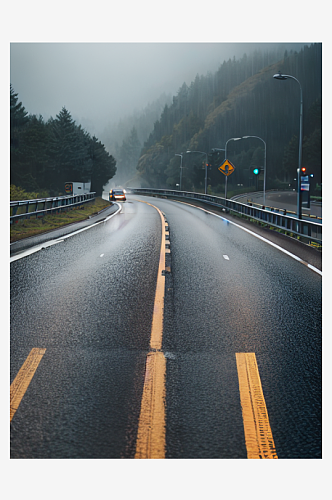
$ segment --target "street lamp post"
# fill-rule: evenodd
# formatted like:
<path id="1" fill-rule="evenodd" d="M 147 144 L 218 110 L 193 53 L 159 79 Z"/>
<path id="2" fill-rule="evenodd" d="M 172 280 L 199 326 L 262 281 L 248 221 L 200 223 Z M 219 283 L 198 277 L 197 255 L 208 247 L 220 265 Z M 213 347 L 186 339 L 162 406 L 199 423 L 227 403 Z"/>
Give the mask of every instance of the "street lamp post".
<path id="1" fill-rule="evenodd" d="M 225 145 L 225 162 L 227 159 L 227 146 L 228 142 L 233 141 L 231 140 L 236 141 L 242 139 L 240 138 L 232 138 L 228 139 Z M 225 199 L 227 199 L 227 176 L 225 176 Z"/>
<path id="2" fill-rule="evenodd" d="M 182 167 L 183 153 L 179 154 L 175 154 L 175 156 L 179 156 L 181 157 L 180 170 L 180 192 L 182 189 Z"/>
<path id="3" fill-rule="evenodd" d="M 200 151 L 186 151 L 186 153 L 197 153 L 204 154 L 206 156 L 205 169 L 205 194 L 207 194 L 207 170 L 208 158 L 208 154 L 204 152 Z"/>
<path id="4" fill-rule="evenodd" d="M 300 88 L 300 126 L 299 149 L 299 156 L 297 176 L 297 213 L 298 219 L 302 219 L 301 208 L 301 173 L 302 151 L 302 132 L 303 110 L 303 101 L 302 88 L 300 83 L 294 76 L 281 74 L 280 70 L 278 74 L 273 75 L 273 78 L 280 80 L 293 79 L 299 84 Z"/>
<path id="5" fill-rule="evenodd" d="M 250 138 L 255 138 L 259 139 L 263 142 L 265 147 L 264 160 L 264 174 L 263 191 L 263 204 L 265 207 L 266 201 L 265 202 L 266 184 L 266 145 L 265 141 L 261 138 L 257 136 L 244 136 L 241 138 L 245 139 Z"/>

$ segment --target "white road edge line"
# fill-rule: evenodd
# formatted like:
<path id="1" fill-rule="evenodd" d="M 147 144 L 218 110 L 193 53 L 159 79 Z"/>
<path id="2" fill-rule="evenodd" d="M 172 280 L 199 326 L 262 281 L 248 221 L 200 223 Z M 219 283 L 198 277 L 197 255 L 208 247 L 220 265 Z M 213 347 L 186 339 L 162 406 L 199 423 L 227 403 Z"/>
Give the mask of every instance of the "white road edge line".
<path id="1" fill-rule="evenodd" d="M 57 244 L 64 241 L 64 240 L 69 238 L 82 232 L 98 225 L 99 224 L 106 222 L 114 216 L 118 214 L 122 207 L 118 203 L 114 203 L 118 206 L 118 210 L 106 218 L 101 221 L 95 223 L 79 230 L 73 232 L 58 239 L 48 241 L 43 244 L 33 247 L 25 251 L 10 258 L 10 263 L 37 252 L 44 248 Z"/>
<path id="2" fill-rule="evenodd" d="M 265 242 L 298 261 L 318 274 L 322 276 L 322 271 L 312 265 L 307 263 L 297 256 L 279 246 L 267 239 L 242 226 L 227 219 L 221 216 L 207 210 L 203 208 L 197 206 L 182 202 L 180 202 L 203 211 L 207 213 L 223 220 L 245 231 L 255 237 Z"/>

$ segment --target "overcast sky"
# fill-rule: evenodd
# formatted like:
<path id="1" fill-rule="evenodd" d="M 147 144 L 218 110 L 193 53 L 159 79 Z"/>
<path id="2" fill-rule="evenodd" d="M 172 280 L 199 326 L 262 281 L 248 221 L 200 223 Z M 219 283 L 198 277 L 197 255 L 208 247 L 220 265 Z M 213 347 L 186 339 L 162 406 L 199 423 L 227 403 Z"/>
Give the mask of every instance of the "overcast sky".
<path id="1" fill-rule="evenodd" d="M 238 58 L 265 44 L 225 43 L 10 43 L 10 81 L 21 102 L 30 114 L 42 115 L 44 120 L 57 115 L 64 105 L 75 120 L 91 133 L 99 134 L 107 123 L 117 121 L 123 116 L 144 108 L 150 102 L 158 98 L 163 92 L 175 95 L 183 82 L 190 84 L 198 73 L 205 75 L 208 71 L 215 72 L 223 61 L 234 57 Z"/>

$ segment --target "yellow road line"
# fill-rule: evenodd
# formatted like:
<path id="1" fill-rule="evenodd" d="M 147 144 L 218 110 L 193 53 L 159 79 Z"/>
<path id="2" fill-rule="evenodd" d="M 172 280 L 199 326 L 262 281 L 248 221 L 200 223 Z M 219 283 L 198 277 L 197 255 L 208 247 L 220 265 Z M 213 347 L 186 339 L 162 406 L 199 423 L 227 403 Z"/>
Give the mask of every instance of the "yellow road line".
<path id="1" fill-rule="evenodd" d="M 165 285 L 165 275 L 163 274 L 165 270 L 165 253 L 166 255 L 165 246 L 166 242 L 165 233 L 165 224 L 162 212 L 156 207 L 147 202 L 143 201 L 145 203 L 151 206 L 157 210 L 160 216 L 162 225 L 162 235 L 161 242 L 159 263 L 157 281 L 155 296 L 153 316 L 150 343 L 151 349 L 160 350 L 162 346 L 163 322 L 164 305 Z"/>
<path id="2" fill-rule="evenodd" d="M 165 285 L 165 256 L 166 252 L 165 247 L 166 242 L 165 233 L 165 224 L 162 212 L 156 207 L 150 203 L 144 202 L 156 209 L 160 215 L 162 226 L 162 233 L 158 271 L 150 340 L 150 347 L 153 351 L 147 355 L 146 363 L 145 376 L 137 436 L 135 458 L 146 459 L 161 459 L 165 458 L 166 449 L 165 422 L 165 405 L 166 391 L 165 387 L 166 379 L 166 359 L 164 355 L 161 351 L 162 345 L 163 327 L 164 307 Z"/>
<path id="3" fill-rule="evenodd" d="M 156 290 L 155 297 L 153 317 L 151 334 L 150 343 L 150 347 L 153 349 L 160 350 L 162 346 L 163 322 L 164 308 L 165 282 L 165 276 L 163 273 L 165 270 L 165 240 L 166 242 L 165 233 L 164 220 L 161 211 L 156 207 L 154 207 L 158 212 L 160 216 L 162 225 L 162 233 L 159 264 Z"/>
<path id="4" fill-rule="evenodd" d="M 236 359 L 238 374 L 243 421 L 244 425 L 245 439 L 248 459 L 278 459 L 275 447 L 262 388 L 255 353 L 236 353 Z"/>
<path id="5" fill-rule="evenodd" d="M 27 358 L 15 378 L 10 387 L 10 421 L 11 421 L 26 391 L 43 356 L 46 350 L 47 349 L 33 348 L 30 352 Z"/>
<path id="6" fill-rule="evenodd" d="M 166 358 L 162 352 L 152 352 L 148 354 L 146 361 L 146 368 L 144 386 L 137 438 L 135 458 L 152 459 L 161 459 L 165 458 L 165 386 L 166 364 Z"/>

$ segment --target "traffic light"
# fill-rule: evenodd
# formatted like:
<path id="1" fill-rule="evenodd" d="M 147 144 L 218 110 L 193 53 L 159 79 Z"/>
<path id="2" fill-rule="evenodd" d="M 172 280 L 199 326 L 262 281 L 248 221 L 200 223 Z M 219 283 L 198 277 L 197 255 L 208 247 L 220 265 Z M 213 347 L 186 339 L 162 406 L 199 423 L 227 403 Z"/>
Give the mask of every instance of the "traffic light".
<path id="1" fill-rule="evenodd" d="M 253 169 L 253 174 L 257 176 L 258 174 L 259 176 L 260 170 L 260 169 L 256 167 Z"/>
<path id="2" fill-rule="evenodd" d="M 307 174 L 306 173 L 306 167 L 301 167 L 302 176 L 303 175 Z"/>

